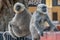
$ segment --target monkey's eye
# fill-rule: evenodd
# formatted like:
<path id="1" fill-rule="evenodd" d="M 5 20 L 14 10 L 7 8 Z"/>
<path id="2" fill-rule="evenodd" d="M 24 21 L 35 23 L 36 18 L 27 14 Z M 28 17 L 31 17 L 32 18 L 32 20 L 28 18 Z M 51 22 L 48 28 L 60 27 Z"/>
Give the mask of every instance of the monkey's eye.
<path id="1" fill-rule="evenodd" d="M 42 9 L 46 9 L 46 6 L 43 6 Z"/>
<path id="2" fill-rule="evenodd" d="M 21 8 L 21 6 L 19 5 L 18 6 L 17 4 L 16 9 L 18 12 Z"/>

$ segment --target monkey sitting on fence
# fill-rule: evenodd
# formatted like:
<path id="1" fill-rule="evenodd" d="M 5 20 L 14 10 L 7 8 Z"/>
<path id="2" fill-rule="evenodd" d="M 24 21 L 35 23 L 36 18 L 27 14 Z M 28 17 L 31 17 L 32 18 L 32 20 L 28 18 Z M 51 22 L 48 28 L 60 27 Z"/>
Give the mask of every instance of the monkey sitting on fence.
<path id="1" fill-rule="evenodd" d="M 13 8 L 15 13 L 17 13 L 15 15 L 9 23 L 8 26 L 8 31 L 3 34 L 4 40 L 5 40 L 4 34 L 7 33 L 8 33 L 14 38 L 18 37 L 22 37 L 26 36 L 30 34 L 29 27 L 31 15 L 25 7 L 24 4 L 17 2 L 14 6 Z"/>
<path id="2" fill-rule="evenodd" d="M 54 30 L 55 26 L 54 24 L 53 26 L 53 24 L 49 18 L 47 14 L 48 13 L 48 9 L 46 5 L 44 4 L 38 4 L 37 9 L 33 14 L 31 18 L 30 25 L 30 31 L 32 36 L 32 40 L 40 40 L 40 35 L 43 36 L 43 31 L 46 27 L 44 25 L 46 21 L 47 21 L 47 22 L 50 26 L 50 30 Z"/>

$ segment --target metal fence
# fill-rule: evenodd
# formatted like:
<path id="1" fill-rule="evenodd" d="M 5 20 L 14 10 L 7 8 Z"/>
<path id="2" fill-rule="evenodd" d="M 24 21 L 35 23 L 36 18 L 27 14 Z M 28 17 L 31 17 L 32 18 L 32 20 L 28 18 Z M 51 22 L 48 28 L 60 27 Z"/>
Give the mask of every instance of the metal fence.
<path id="1" fill-rule="evenodd" d="M 5 34 L 6 40 L 32 40 L 27 38 L 26 37 L 22 37 L 15 39 L 10 36 L 11 35 L 6 34 L 6 36 Z M 0 32 L 0 40 L 3 40 L 3 35 L 2 37 L 3 33 L 4 32 Z"/>
<path id="2" fill-rule="evenodd" d="M 55 31 L 57 32 L 53 31 L 55 32 L 46 32 L 48 31 L 44 32 L 44 35 L 43 33 L 44 36 L 40 36 L 40 40 L 60 40 L 60 31 Z M 25 37 L 22 37 L 15 39 L 11 37 L 11 36 L 7 34 L 6 36 L 5 34 L 6 40 L 32 40 Z M 0 32 L 0 40 L 3 40 L 3 36 L 1 35 L 4 33 Z"/>

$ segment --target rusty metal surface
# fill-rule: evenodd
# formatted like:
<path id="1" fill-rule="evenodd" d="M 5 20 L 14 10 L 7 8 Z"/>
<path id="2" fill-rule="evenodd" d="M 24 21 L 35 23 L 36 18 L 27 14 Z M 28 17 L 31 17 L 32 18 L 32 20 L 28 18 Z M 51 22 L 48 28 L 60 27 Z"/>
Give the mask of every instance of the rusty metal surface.
<path id="1" fill-rule="evenodd" d="M 44 32 L 44 36 L 40 38 L 42 39 L 40 40 L 60 40 L 60 32 Z"/>

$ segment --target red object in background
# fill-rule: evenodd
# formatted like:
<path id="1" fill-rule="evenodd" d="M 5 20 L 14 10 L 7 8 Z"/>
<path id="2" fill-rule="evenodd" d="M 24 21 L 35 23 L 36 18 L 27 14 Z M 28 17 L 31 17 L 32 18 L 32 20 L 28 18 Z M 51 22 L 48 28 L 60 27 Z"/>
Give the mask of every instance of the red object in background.
<path id="1" fill-rule="evenodd" d="M 40 40 L 60 40 L 60 32 L 44 32 L 44 36 L 42 37 L 41 35 Z"/>
<path id="2" fill-rule="evenodd" d="M 60 26 L 57 26 L 57 29 L 60 30 Z"/>

